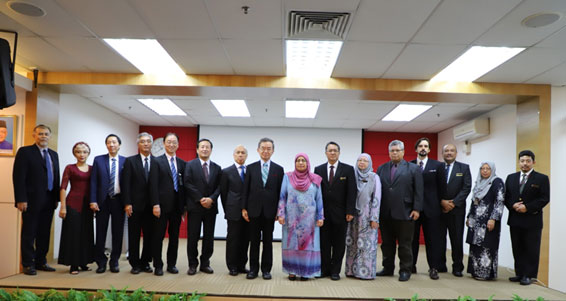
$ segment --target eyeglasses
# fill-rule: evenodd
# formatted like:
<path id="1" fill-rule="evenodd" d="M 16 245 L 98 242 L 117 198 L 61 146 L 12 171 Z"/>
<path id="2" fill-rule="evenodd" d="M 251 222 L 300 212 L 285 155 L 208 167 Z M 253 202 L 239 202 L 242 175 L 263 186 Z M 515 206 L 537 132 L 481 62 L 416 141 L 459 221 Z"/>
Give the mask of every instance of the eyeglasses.
<path id="1" fill-rule="evenodd" d="M 294 162 L 299 163 L 305 163 L 308 162 L 304 159 L 298 159 Z"/>

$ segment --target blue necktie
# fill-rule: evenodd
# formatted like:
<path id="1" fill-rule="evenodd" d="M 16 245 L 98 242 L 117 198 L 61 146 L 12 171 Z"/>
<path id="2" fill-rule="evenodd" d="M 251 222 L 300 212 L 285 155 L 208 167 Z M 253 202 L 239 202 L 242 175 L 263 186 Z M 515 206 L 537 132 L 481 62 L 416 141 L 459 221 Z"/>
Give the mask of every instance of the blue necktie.
<path id="1" fill-rule="evenodd" d="M 110 176 L 108 191 L 108 195 L 112 198 L 115 194 L 114 185 L 115 187 L 116 171 L 116 159 L 114 158 L 110 159 L 112 160 Z"/>
<path id="2" fill-rule="evenodd" d="M 46 149 L 42 151 L 44 152 L 44 158 L 46 166 L 47 172 L 47 185 L 48 191 L 51 191 L 53 188 L 53 172 L 49 155 L 48 151 Z"/>
<path id="3" fill-rule="evenodd" d="M 245 176 L 245 166 L 241 165 L 243 166 L 240 166 L 241 171 L 240 174 L 240 175 L 242 182 L 244 182 Z"/>
<path id="4" fill-rule="evenodd" d="M 178 191 L 178 176 L 177 171 L 175 167 L 174 161 L 174 157 L 173 156 L 170 160 L 171 164 L 171 171 L 173 179 L 174 186 L 174 190 L 177 191 Z"/>
<path id="5" fill-rule="evenodd" d="M 263 185 L 265 186 L 267 181 L 268 175 L 268 163 L 264 163 L 263 165 L 262 172 L 262 177 Z"/>

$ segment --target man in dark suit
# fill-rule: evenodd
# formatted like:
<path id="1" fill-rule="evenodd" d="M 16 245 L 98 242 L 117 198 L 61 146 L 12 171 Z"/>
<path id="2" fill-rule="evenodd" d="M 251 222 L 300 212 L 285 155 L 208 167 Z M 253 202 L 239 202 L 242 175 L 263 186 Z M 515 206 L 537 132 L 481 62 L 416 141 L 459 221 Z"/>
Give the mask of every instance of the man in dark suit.
<path id="1" fill-rule="evenodd" d="M 179 141 L 178 136 L 174 133 L 167 133 L 164 137 L 165 154 L 155 159 L 155 175 L 150 180 L 150 192 L 153 217 L 153 240 L 152 244 L 153 264 L 155 269 L 154 274 L 157 276 L 163 276 L 163 267 L 162 252 L 163 242 L 166 230 L 168 234 L 167 265 L 167 271 L 173 274 L 177 274 L 178 270 L 176 266 L 178 252 L 179 234 L 184 205 L 184 197 L 183 174 L 186 165 L 185 161 L 176 156 L 176 152 L 179 146 Z"/>
<path id="2" fill-rule="evenodd" d="M 248 259 L 247 255 L 249 243 L 249 233 L 248 224 L 243 218 L 241 212 L 241 200 L 245 176 L 246 165 L 244 165 L 248 155 L 247 150 L 244 146 L 238 145 L 234 150 L 233 156 L 236 163 L 222 170 L 220 189 L 221 200 L 228 226 L 226 240 L 226 262 L 230 275 L 235 276 L 241 273 L 248 273 L 245 268 Z"/>
<path id="3" fill-rule="evenodd" d="M 210 266 L 210 259 L 213 253 L 215 224 L 218 207 L 217 201 L 220 194 L 220 180 L 222 171 L 220 166 L 210 160 L 213 145 L 211 141 L 207 139 L 200 139 L 197 144 L 197 152 L 198 158 L 194 159 L 187 163 L 185 173 L 185 185 L 187 192 L 186 200 L 188 216 L 187 230 L 188 234 L 187 250 L 189 265 L 188 275 L 192 275 L 196 274 L 196 269 L 199 264 L 198 255 L 198 242 L 201 232 L 201 224 L 203 231 L 202 247 L 200 259 L 200 266 L 199 270 L 208 274 L 212 274 L 213 270 Z"/>
<path id="4" fill-rule="evenodd" d="M 396 242 L 398 241 L 398 250 L 400 262 L 399 281 L 406 281 L 410 279 L 413 262 L 411 245 L 415 226 L 414 221 L 418 219 L 423 206 L 423 178 L 418 166 L 403 160 L 404 154 L 404 145 L 402 141 L 394 140 L 389 144 L 389 155 L 391 160 L 378 168 L 377 174 L 379 175 L 382 187 L 382 197 L 380 211 L 380 226 L 382 238 L 383 270 L 378 272 L 376 276 L 393 276 L 395 264 Z"/>
<path id="5" fill-rule="evenodd" d="M 434 280 L 439 279 L 438 272 L 441 267 L 441 255 L 445 248 L 440 246 L 442 241 L 440 216 L 441 212 L 440 202 L 444 193 L 446 182 L 444 175 L 444 166 L 441 162 L 428 158 L 430 151 L 430 142 L 428 138 L 424 137 L 416 141 L 415 150 L 418 155 L 417 159 L 410 161 L 420 167 L 422 173 L 424 190 L 423 195 L 423 210 L 419 218 L 415 222 L 415 228 L 412 246 L 413 260 L 412 273 L 416 273 L 416 265 L 418 257 L 421 226 L 423 230 L 425 241 L 427 262 L 429 266 L 429 277 Z"/>
<path id="6" fill-rule="evenodd" d="M 439 272 L 447 272 L 446 261 L 446 233 L 448 232 L 451 244 L 452 263 L 452 272 L 454 276 L 459 277 L 463 276 L 462 272 L 464 268 L 463 259 L 464 228 L 466 209 L 466 200 L 471 190 L 471 186 L 472 180 L 469 165 L 456 161 L 457 151 L 456 146 L 452 144 L 447 144 L 443 146 L 444 172 L 447 180 L 445 192 L 440 204 L 442 208 L 441 221 L 441 241 L 439 245 L 442 249 L 441 254 L 441 260 L 439 268 Z"/>
<path id="7" fill-rule="evenodd" d="M 260 240 L 263 244 L 261 263 L 262 278 L 266 280 L 273 279 L 270 273 L 273 262 L 273 252 L 272 245 L 274 225 L 284 172 L 283 167 L 271 161 L 271 157 L 274 151 L 274 144 L 272 139 L 268 138 L 263 138 L 259 141 L 257 150 L 260 156 L 260 160 L 249 165 L 248 166 L 244 184 L 244 189 L 242 201 L 242 215 L 245 220 L 250 223 L 250 250 L 249 254 L 250 270 L 246 277 L 248 279 L 253 279 L 257 278 L 260 267 L 259 256 Z"/>
<path id="8" fill-rule="evenodd" d="M 22 214 L 21 251 L 23 271 L 26 275 L 36 275 L 36 270 L 54 271 L 56 270 L 47 264 L 46 256 L 49 246 L 52 219 L 54 210 L 58 206 L 60 185 L 60 178 L 58 154 L 47 147 L 51 136 L 51 131 L 48 126 L 40 124 L 35 127 L 32 135 L 35 141 L 34 145 L 21 147 L 16 154 L 13 170 L 13 182 L 15 198 L 15 205 Z"/>
<path id="9" fill-rule="evenodd" d="M 509 211 L 508 224 L 510 228 L 513 255 L 515 262 L 515 276 L 508 279 L 513 282 L 520 282 L 521 285 L 530 285 L 533 278 L 537 279 L 540 251 L 541 236 L 543 225 L 543 208 L 549 203 L 549 180 L 548 176 L 534 171 L 535 157 L 533 152 L 529 150 L 522 150 L 518 156 L 521 171 L 508 175 L 506 181 L 505 204 Z"/>
<path id="10" fill-rule="evenodd" d="M 129 261 L 132 268 L 130 273 L 138 274 L 142 271 L 149 273 L 154 272 L 148 264 L 152 259 L 152 255 L 151 251 L 152 245 L 151 237 L 152 233 L 152 210 L 150 200 L 150 192 L 149 187 L 150 179 L 155 174 L 153 164 L 155 164 L 155 158 L 151 154 L 151 146 L 154 138 L 149 134 L 145 132 L 138 134 L 137 141 L 139 154 L 126 158 L 122 175 L 123 175 L 121 184 L 122 192 L 122 197 L 125 207 L 124 209 L 128 218 L 128 242 L 129 247 L 128 256 Z M 143 230 L 143 247 L 140 259 L 140 239 Z"/>
<path id="11" fill-rule="evenodd" d="M 112 217 L 112 248 L 109 265 L 111 273 L 119 273 L 119 266 L 118 261 L 121 253 L 125 219 L 124 206 L 121 197 L 120 182 L 123 168 L 125 161 L 125 157 L 118 155 L 121 143 L 121 139 L 116 134 L 109 134 L 105 140 L 108 154 L 102 155 L 95 157 L 92 169 L 90 183 L 90 208 L 96 213 L 96 239 L 94 256 L 98 267 L 96 273 L 105 273 L 108 259 L 104 252 L 109 220 Z"/>
<path id="12" fill-rule="evenodd" d="M 325 219 L 324 224 L 320 230 L 321 268 L 321 277 L 330 276 L 332 280 L 339 280 L 342 263 L 345 251 L 345 242 L 347 227 L 347 223 L 352 220 L 355 209 L 355 202 L 357 190 L 353 167 L 347 164 L 338 161 L 340 153 L 340 146 L 335 142 L 331 141 L 326 144 L 325 152 L 328 162 L 318 166 L 315 169 L 315 173 L 322 177 L 322 191 Z"/>

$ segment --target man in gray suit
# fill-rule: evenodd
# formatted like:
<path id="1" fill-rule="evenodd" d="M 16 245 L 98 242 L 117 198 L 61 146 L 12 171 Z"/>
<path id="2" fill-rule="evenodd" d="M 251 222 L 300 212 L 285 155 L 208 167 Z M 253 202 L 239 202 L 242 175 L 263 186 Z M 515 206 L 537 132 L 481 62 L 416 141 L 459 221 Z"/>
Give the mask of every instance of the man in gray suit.
<path id="1" fill-rule="evenodd" d="M 391 160 L 379 167 L 377 173 L 380 177 L 382 188 L 382 196 L 380 212 L 380 226 L 382 237 L 383 269 L 376 276 L 393 276 L 395 264 L 396 241 L 398 241 L 398 249 L 400 262 L 399 281 L 406 281 L 410 279 L 412 263 L 412 242 L 414 230 L 414 221 L 418 219 L 423 205 L 423 179 L 420 169 L 417 165 L 403 160 L 404 154 L 404 145 L 402 141 L 394 140 L 389 144 L 389 155 Z"/>

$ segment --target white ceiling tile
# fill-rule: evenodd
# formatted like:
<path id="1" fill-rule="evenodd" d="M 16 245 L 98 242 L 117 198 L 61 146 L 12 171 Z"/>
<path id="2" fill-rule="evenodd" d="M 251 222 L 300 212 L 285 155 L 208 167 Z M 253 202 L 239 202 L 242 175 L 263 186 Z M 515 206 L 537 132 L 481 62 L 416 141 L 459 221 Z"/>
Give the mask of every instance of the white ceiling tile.
<path id="1" fill-rule="evenodd" d="M 285 118 L 285 102 L 281 100 L 282 101 L 269 101 L 259 100 L 253 99 L 255 100 L 246 100 L 246 104 L 250 113 L 253 117 L 264 118 Z"/>
<path id="2" fill-rule="evenodd" d="M 160 42 L 166 50 L 173 58 L 177 64 L 181 66 L 187 74 L 233 74 L 234 72 L 223 48 L 219 40 L 160 40 Z"/>
<path id="3" fill-rule="evenodd" d="M 448 103 L 441 103 L 434 106 L 413 120 L 419 122 L 442 122 L 447 120 L 468 109 L 474 105 L 472 104 Z"/>
<path id="4" fill-rule="evenodd" d="M 450 120 L 443 122 L 437 124 L 427 129 L 428 133 L 429 132 L 437 133 L 467 121 L 468 120 L 458 120 L 454 119 L 456 120 Z"/>
<path id="5" fill-rule="evenodd" d="M 348 40 L 357 41 L 392 42 L 408 42 L 417 31 L 439 2 L 439 0 L 398 0 L 394 1 L 382 0 L 362 0 L 353 21 L 350 32 L 347 37 Z"/>
<path id="6" fill-rule="evenodd" d="M 361 0 L 342 0 L 338 1 L 318 0 L 311 0 L 307 1 L 301 0 L 284 0 L 283 3 L 286 11 L 296 10 L 313 11 L 336 12 L 348 12 L 356 10 Z"/>
<path id="7" fill-rule="evenodd" d="M 556 86 L 562 86 L 566 85 L 566 62 L 560 65 L 537 76 L 537 77 L 533 78 L 526 82 L 530 84 L 550 84 Z"/>
<path id="8" fill-rule="evenodd" d="M 193 121 L 191 116 L 162 116 L 160 117 L 164 119 L 176 126 L 194 126 L 197 124 Z"/>
<path id="9" fill-rule="evenodd" d="M 26 37 L 18 39 L 17 57 L 22 57 L 26 60 L 34 63 L 34 65 L 25 67 L 35 67 L 42 71 L 80 71 L 85 72 L 89 70 L 78 61 L 73 58 L 67 56 L 65 53 L 54 47 L 41 38 L 35 37 Z M 36 50 L 41 49 L 41 52 Z"/>
<path id="10" fill-rule="evenodd" d="M 313 124 L 314 127 L 319 128 L 341 128 L 342 122 L 343 124 L 343 119 L 338 119 L 328 118 L 328 116 L 324 115 L 324 117 L 318 118 L 316 118 Z"/>
<path id="11" fill-rule="evenodd" d="M 319 116 L 325 116 L 322 118 L 338 119 L 347 118 L 349 115 L 355 108 L 358 102 L 353 100 L 321 100 L 317 113 L 317 119 L 319 119 Z"/>
<path id="12" fill-rule="evenodd" d="M 2 13 L 0 13 L 0 27 L 4 30 L 8 30 L 17 32 L 19 37 L 25 37 L 36 36 L 35 34 L 26 27 L 12 19 L 6 15 Z M 9 41 L 14 39 L 12 35 L 8 35 L 4 33 L 0 33 L 1 36 Z"/>
<path id="13" fill-rule="evenodd" d="M 355 77 L 380 78 L 387 69 L 393 62 L 405 45 L 397 42 L 397 44 L 391 43 L 387 44 L 381 43 L 359 42 L 349 41 L 344 44 L 333 72 L 333 77 Z"/>
<path id="14" fill-rule="evenodd" d="M 258 127 L 265 126 L 284 126 L 285 124 L 285 119 L 284 117 L 274 118 L 256 117 L 252 115 L 254 117 L 252 117 L 255 126 L 260 126 Z"/>
<path id="15" fill-rule="evenodd" d="M 439 123 L 437 122 L 416 121 L 412 121 L 396 129 L 397 132 L 427 132 L 427 130 L 433 126 L 434 126 Z"/>
<path id="16" fill-rule="evenodd" d="M 278 39 L 282 38 L 282 21 L 281 0 L 267 0 L 255 1 L 247 5 L 250 7 L 248 15 L 244 13 L 241 7 L 246 4 L 246 2 L 229 0 L 207 0 L 206 4 L 210 16 L 221 38 L 234 39 L 232 38 L 249 39 Z"/>
<path id="17" fill-rule="evenodd" d="M 281 76 L 285 75 L 285 68 L 283 54 L 283 45 L 282 40 L 224 40 L 223 43 L 233 68 L 238 75 L 266 75 Z"/>
<path id="18" fill-rule="evenodd" d="M 191 115 L 191 117 L 198 123 L 196 124 L 209 125 L 226 125 L 226 119 L 220 116 L 213 116 L 195 115 Z"/>
<path id="19" fill-rule="evenodd" d="M 563 27 L 563 28 L 545 39 L 535 46 L 539 47 L 554 47 L 560 49 L 566 49 L 566 27 Z"/>
<path id="20" fill-rule="evenodd" d="M 375 131 L 394 131 L 400 127 L 407 123 L 407 122 L 386 121 L 379 121 L 374 124 L 368 128 L 368 130 Z"/>
<path id="21" fill-rule="evenodd" d="M 344 120 L 341 126 L 341 128 L 350 128 L 361 129 L 368 128 L 377 122 L 376 121 L 375 119 L 346 119 L 348 120 Z"/>
<path id="22" fill-rule="evenodd" d="M 252 118 L 248 117 L 224 117 L 227 126 L 254 126 L 254 121 Z"/>
<path id="23" fill-rule="evenodd" d="M 402 53 L 397 60 L 385 74 L 383 78 L 402 79 L 417 79 L 428 80 L 448 65 L 462 53 L 467 47 L 463 45 L 432 45 L 410 44 Z"/>
<path id="24" fill-rule="evenodd" d="M 310 119 L 306 118 L 305 119 L 301 118 L 285 118 L 284 123 L 285 126 L 292 127 L 312 127 L 314 122 L 314 119 Z"/>
<path id="25" fill-rule="evenodd" d="M 357 112 L 354 114 L 349 114 L 349 119 L 358 118 L 372 119 L 375 121 L 380 120 L 398 105 L 396 102 L 391 103 L 379 102 L 371 102 L 368 101 L 364 102 L 360 102 L 357 106 Z"/>
<path id="26" fill-rule="evenodd" d="M 487 0 L 476 0 L 472 1 L 464 0 L 452 0 L 450 1 L 443 1 L 441 5 L 437 8 L 412 41 L 417 43 L 440 44 L 468 44 L 472 42 L 492 26 L 504 15 L 522 1 L 518 0 L 501 0 L 497 1 Z"/>

